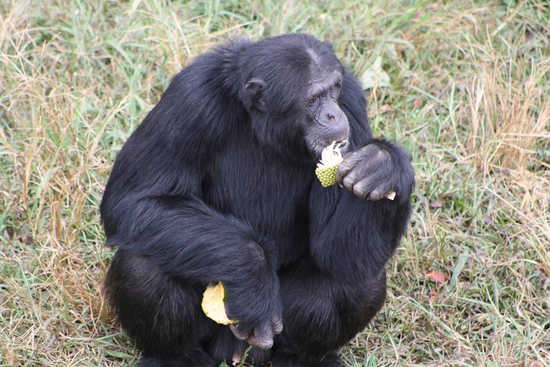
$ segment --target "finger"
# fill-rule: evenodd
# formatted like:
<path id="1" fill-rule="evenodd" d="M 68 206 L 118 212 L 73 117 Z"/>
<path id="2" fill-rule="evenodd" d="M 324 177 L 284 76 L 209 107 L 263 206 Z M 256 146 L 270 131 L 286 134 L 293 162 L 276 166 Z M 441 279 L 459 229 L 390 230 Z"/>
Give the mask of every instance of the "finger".
<path id="1" fill-rule="evenodd" d="M 353 186 L 353 190 L 352 192 L 357 196 L 361 198 L 367 198 L 367 197 L 372 190 L 376 187 L 376 177 L 370 176 L 365 178 L 364 178 L 357 183 Z"/>
<path id="2" fill-rule="evenodd" d="M 379 190 L 375 190 L 368 194 L 368 199 L 372 201 L 376 201 L 380 200 L 383 196 L 383 191 Z"/>
<path id="3" fill-rule="evenodd" d="M 248 343 L 253 346 L 262 349 L 270 349 L 273 345 L 273 337 L 274 335 L 272 327 L 271 322 L 265 322 L 258 327 L 254 329 L 254 334 L 250 336 L 247 340 Z"/>
<path id="4" fill-rule="evenodd" d="M 266 350 L 272 348 L 273 344 L 273 339 L 268 339 L 270 340 L 264 339 L 260 339 L 253 336 L 247 339 L 248 344 L 252 346 L 257 348 Z"/>
<path id="5" fill-rule="evenodd" d="M 353 191 L 353 186 L 355 185 L 356 181 L 356 177 L 351 175 L 349 175 L 345 177 L 343 181 L 343 186 L 350 191 L 354 192 Z"/>
<path id="6" fill-rule="evenodd" d="M 366 198 L 368 194 L 368 191 L 358 184 L 353 187 L 353 194 L 360 198 Z"/>
<path id="7" fill-rule="evenodd" d="M 349 153 L 338 167 L 336 174 L 336 182 L 339 184 L 343 184 L 343 180 L 348 174 L 357 164 L 357 163 L 361 161 L 363 157 L 363 153 L 360 151 L 354 151 L 356 152 Z"/>
<path id="8" fill-rule="evenodd" d="M 274 316 L 272 322 L 272 327 L 274 334 L 279 334 L 281 333 L 283 329 L 283 325 L 281 316 Z"/>
<path id="9" fill-rule="evenodd" d="M 387 162 L 391 162 L 391 156 L 389 152 L 383 149 L 378 148 L 372 155 L 370 159 L 378 164 L 386 164 Z"/>
<path id="10" fill-rule="evenodd" d="M 382 199 L 385 195 L 391 191 L 391 185 L 387 184 L 388 183 L 383 183 L 377 187 L 368 194 L 367 198 L 372 201 L 376 201 Z"/>
<path id="11" fill-rule="evenodd" d="M 242 340 L 247 340 L 249 337 L 251 333 L 251 329 L 245 328 L 239 323 L 235 324 L 230 324 L 229 327 L 232 332 L 237 339 Z"/>
<path id="12" fill-rule="evenodd" d="M 390 158 L 389 153 L 380 149 L 374 145 L 369 145 L 345 156 L 344 160 L 338 167 L 336 174 L 336 182 L 340 184 L 344 183 L 345 178 L 355 172 L 357 177 L 363 177 L 368 172 L 373 172 L 379 170 Z"/>

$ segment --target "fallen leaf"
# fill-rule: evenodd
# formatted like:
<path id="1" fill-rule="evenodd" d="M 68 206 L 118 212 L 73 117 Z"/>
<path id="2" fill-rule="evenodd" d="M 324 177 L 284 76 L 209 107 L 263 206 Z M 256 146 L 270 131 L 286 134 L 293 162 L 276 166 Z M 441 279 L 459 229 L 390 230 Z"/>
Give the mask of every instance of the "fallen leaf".
<path id="1" fill-rule="evenodd" d="M 361 78 L 361 83 L 364 90 L 369 89 L 376 87 L 391 87 L 390 78 L 388 74 L 382 69 L 382 59 L 379 55 L 375 60 L 373 64 L 364 72 Z"/>
<path id="2" fill-rule="evenodd" d="M 437 296 L 437 292 L 435 288 L 430 290 L 430 300 L 431 302 L 435 302 Z"/>
<path id="3" fill-rule="evenodd" d="M 451 277 L 447 274 L 444 274 L 435 270 L 432 270 L 426 274 L 426 276 L 430 281 L 435 283 L 439 285 L 442 285 L 446 283 L 446 281 Z"/>

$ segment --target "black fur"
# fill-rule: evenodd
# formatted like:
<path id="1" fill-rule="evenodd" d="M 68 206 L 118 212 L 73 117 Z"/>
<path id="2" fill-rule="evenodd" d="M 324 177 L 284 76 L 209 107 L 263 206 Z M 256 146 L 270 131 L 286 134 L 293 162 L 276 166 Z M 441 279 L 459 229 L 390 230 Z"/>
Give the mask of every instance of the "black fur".
<path id="1" fill-rule="evenodd" d="M 286 35 L 253 43 L 247 40 L 233 40 L 201 56 L 175 76 L 164 95 L 123 147 L 116 161 L 101 204 L 101 214 L 109 246 L 119 247 L 106 277 L 106 294 L 122 325 L 143 352 L 140 366 L 218 366 L 222 359 L 230 362 L 234 352 L 243 353 L 247 342 L 236 339 L 227 326 L 217 325 L 203 314 L 200 304 L 206 285 L 222 281 L 226 288 L 229 317 L 239 320 L 239 329 L 253 333 L 267 326 L 275 330 L 276 320 L 282 317 L 284 330 L 276 337 L 272 349 L 253 348 L 249 358 L 257 367 L 271 360 L 274 366 L 341 366 L 341 362 L 335 352 L 363 329 L 383 304 L 385 293 L 385 266 L 405 231 L 410 211 L 410 195 L 415 178 L 407 155 L 394 144 L 372 138 L 366 115 L 366 102 L 360 84 L 336 59 L 329 44 L 307 35 Z M 380 172 L 394 172 L 392 186 L 398 193 L 396 200 L 362 200 L 347 189 L 336 186 L 323 189 L 313 173 L 318 157 L 306 139 L 309 122 L 300 99 L 306 92 L 312 63 L 310 49 L 322 67 L 344 73 L 338 103 L 349 121 L 349 152 L 374 143 L 389 153 L 390 159 L 380 166 Z"/>

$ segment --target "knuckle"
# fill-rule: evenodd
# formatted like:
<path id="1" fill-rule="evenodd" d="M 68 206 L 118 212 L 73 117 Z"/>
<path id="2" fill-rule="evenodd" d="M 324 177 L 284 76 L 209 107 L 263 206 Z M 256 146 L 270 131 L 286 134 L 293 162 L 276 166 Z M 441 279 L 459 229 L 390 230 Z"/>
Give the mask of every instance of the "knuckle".
<path id="1" fill-rule="evenodd" d="M 261 338 L 253 337 L 248 339 L 248 343 L 253 346 L 262 349 L 270 349 L 273 345 L 273 339 L 271 338 Z"/>
<path id="2" fill-rule="evenodd" d="M 339 164 L 337 171 L 337 175 L 340 174 L 344 174 L 353 167 L 353 162 L 344 160 L 343 162 Z"/>
<path id="3" fill-rule="evenodd" d="M 348 175 L 343 181 L 344 186 L 349 189 L 351 189 L 355 181 L 354 179 L 355 178 L 350 175 Z"/>
<path id="4" fill-rule="evenodd" d="M 363 156 L 362 154 L 358 154 L 361 152 L 355 152 L 345 157 L 341 164 L 338 166 L 345 170 L 348 170 L 355 166 L 362 158 Z"/>
<path id="5" fill-rule="evenodd" d="M 273 317 L 272 324 L 273 329 L 275 333 L 276 334 L 277 334 L 281 333 L 283 329 L 283 325 L 281 317 L 279 315 L 275 315 L 277 316 Z"/>
<path id="6" fill-rule="evenodd" d="M 382 197 L 382 191 L 378 190 L 375 190 L 369 194 L 369 199 L 373 201 L 376 201 L 381 199 Z"/>
<path id="7" fill-rule="evenodd" d="M 373 144 L 369 144 L 358 150 L 363 153 L 368 153 L 374 151 L 377 147 Z"/>
<path id="8" fill-rule="evenodd" d="M 368 193 L 366 190 L 367 188 L 363 185 L 360 183 L 356 185 L 355 185 L 353 189 L 353 193 L 357 196 L 363 198 L 365 198 L 366 197 Z"/>
<path id="9" fill-rule="evenodd" d="M 345 175 L 345 170 L 340 167 L 337 169 L 336 176 L 336 181 L 340 183 L 341 183 Z"/>
<path id="10" fill-rule="evenodd" d="M 381 149 L 376 153 L 376 159 L 381 161 L 385 161 L 390 159 L 391 158 L 390 153 L 385 150 Z"/>
<path id="11" fill-rule="evenodd" d="M 230 329 L 236 338 L 240 340 L 247 340 L 249 336 L 250 333 L 242 330 L 241 329 L 239 324 L 232 324 L 231 326 L 230 324 Z"/>

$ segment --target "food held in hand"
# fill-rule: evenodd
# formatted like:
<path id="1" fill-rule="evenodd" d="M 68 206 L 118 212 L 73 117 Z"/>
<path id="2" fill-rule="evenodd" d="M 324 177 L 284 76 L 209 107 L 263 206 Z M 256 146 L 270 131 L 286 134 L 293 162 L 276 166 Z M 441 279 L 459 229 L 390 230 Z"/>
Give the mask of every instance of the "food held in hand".
<path id="1" fill-rule="evenodd" d="M 339 165 L 343 160 L 341 149 L 342 143 L 337 144 L 335 140 L 323 150 L 321 159 L 317 166 L 315 172 L 323 187 L 328 187 L 334 185 L 336 182 L 336 173 Z M 396 196 L 396 192 L 392 190 L 384 195 L 385 198 L 393 201 Z"/>
<path id="2" fill-rule="evenodd" d="M 229 319 L 226 314 L 225 309 L 224 303 L 225 293 L 225 289 L 220 281 L 217 285 L 213 286 L 209 286 L 204 293 L 202 303 L 202 308 L 207 317 L 213 320 L 219 324 L 227 325 L 237 323 L 237 321 Z"/>
<path id="3" fill-rule="evenodd" d="M 317 166 L 315 172 L 317 176 L 323 187 L 328 187 L 334 185 L 336 182 L 336 173 L 339 165 L 343 160 L 341 152 L 340 145 L 336 145 L 335 141 L 328 146 L 323 150 L 321 159 Z"/>

